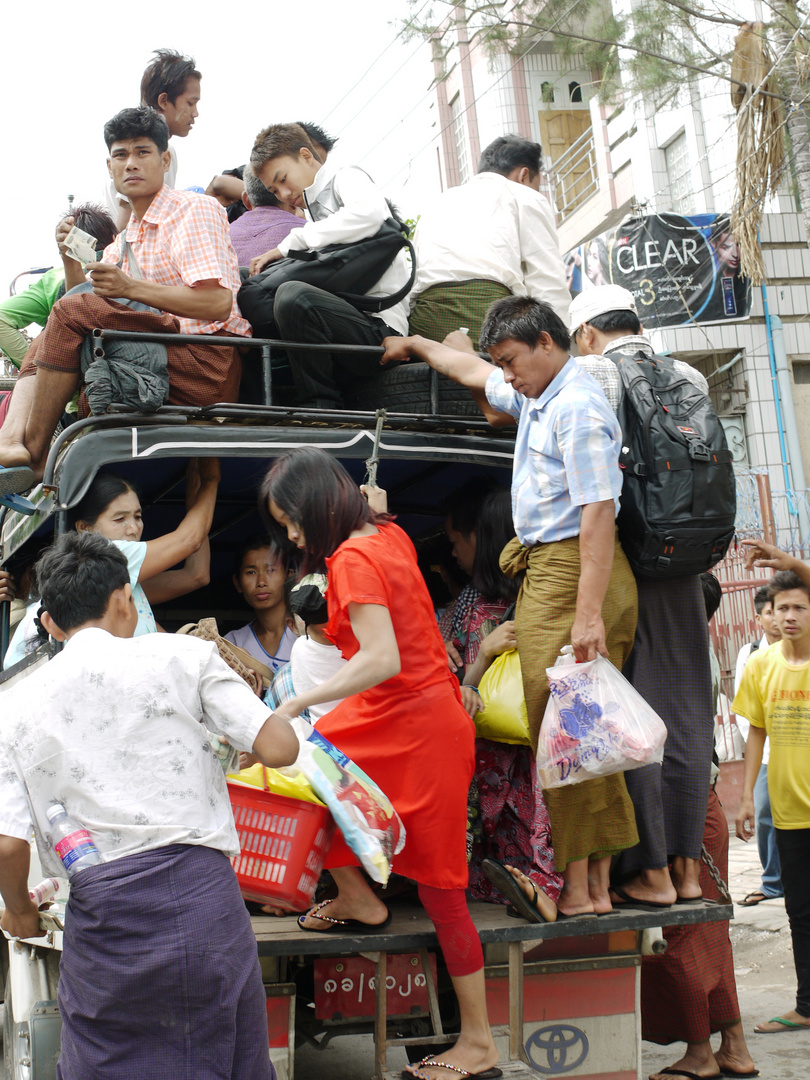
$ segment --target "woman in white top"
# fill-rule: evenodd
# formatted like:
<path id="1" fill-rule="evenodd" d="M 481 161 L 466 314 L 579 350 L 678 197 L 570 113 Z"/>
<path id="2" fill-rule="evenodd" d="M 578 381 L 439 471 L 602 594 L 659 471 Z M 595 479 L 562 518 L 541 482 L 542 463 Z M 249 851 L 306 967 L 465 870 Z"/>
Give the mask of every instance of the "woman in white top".
<path id="1" fill-rule="evenodd" d="M 208 540 L 215 505 L 220 473 L 218 459 L 204 458 L 190 462 L 186 484 L 186 515 L 174 531 L 148 541 L 142 541 L 143 525 L 141 505 L 137 492 L 127 480 L 107 473 L 97 474 L 84 497 L 69 515 L 69 522 L 78 532 L 97 532 L 115 544 L 127 559 L 134 602 L 139 616 L 134 636 L 156 632 L 157 628 L 150 603 L 163 603 L 204 586 L 209 582 L 210 556 Z M 24 658 L 39 642 L 35 618 L 40 601 L 34 600 L 15 632 L 4 661 L 6 668 Z M 170 569 L 182 562 L 180 569 Z"/>

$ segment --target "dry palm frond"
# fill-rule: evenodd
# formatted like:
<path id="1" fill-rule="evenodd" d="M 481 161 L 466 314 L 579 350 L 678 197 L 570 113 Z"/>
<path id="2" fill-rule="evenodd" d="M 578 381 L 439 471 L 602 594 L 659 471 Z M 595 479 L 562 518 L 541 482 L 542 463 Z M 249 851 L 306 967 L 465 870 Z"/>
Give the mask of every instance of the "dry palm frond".
<path id="1" fill-rule="evenodd" d="M 737 111 L 737 127 L 738 137 L 736 191 L 731 218 L 731 229 L 740 248 L 741 272 L 757 285 L 766 280 L 758 235 L 765 199 L 776 192 L 784 166 L 782 109 L 781 103 L 772 93 L 773 59 L 763 35 L 762 23 L 746 23 L 737 35 L 730 76 L 737 81 L 732 86 L 732 100 Z"/>

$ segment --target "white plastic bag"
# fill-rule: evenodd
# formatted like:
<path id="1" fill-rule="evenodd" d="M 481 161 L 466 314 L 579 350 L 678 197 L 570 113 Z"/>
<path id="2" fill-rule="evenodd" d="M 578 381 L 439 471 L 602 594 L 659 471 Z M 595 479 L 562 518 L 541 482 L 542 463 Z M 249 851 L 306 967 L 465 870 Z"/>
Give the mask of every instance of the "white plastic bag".
<path id="1" fill-rule="evenodd" d="M 301 748 L 295 765 L 306 777 L 313 789 L 329 809 L 347 844 L 358 857 L 363 867 L 374 880 L 385 885 L 390 874 L 392 859 L 405 845 L 405 828 L 387 796 L 357 765 L 314 728 L 309 728 L 306 734 L 297 729 Z"/>
<path id="2" fill-rule="evenodd" d="M 648 765 L 662 762 L 667 731 L 663 721 L 614 666 L 602 656 L 582 664 L 574 662 L 571 646 L 566 646 L 554 667 L 546 669 L 551 691 L 538 742 L 537 763 L 540 785 L 545 789 L 559 787 Z"/>

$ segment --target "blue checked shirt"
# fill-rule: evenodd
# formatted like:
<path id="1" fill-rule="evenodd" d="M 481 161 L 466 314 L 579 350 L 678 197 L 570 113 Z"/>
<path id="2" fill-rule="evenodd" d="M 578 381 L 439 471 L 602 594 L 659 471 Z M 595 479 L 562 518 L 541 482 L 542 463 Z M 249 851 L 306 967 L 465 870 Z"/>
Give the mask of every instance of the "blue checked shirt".
<path id="1" fill-rule="evenodd" d="M 524 397 L 507 384 L 500 368 L 493 371 L 486 384 L 486 396 L 492 406 L 518 419 L 512 482 L 512 508 L 516 534 L 525 546 L 557 541 L 580 535 L 582 506 L 613 499 L 617 514 L 623 478 L 618 463 L 621 446 L 620 427 L 603 391 L 595 379 L 570 357 L 568 361 L 538 399 Z"/>
<path id="2" fill-rule="evenodd" d="M 289 662 L 277 670 L 270 685 L 263 698 L 265 704 L 274 712 L 283 704 L 297 696 L 292 677 L 292 666 Z M 311 723 L 308 709 L 301 710 L 300 716 Z"/>

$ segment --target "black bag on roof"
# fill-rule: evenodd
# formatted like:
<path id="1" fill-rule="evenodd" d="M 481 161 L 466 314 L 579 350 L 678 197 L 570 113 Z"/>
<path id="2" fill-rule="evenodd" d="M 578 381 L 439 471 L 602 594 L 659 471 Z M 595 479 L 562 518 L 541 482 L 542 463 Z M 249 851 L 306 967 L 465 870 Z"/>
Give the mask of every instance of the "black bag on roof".
<path id="1" fill-rule="evenodd" d="M 736 492 L 732 460 L 723 429 L 709 397 L 677 371 L 671 358 L 640 353 L 633 355 L 609 354 L 617 365 L 622 385 L 617 417 L 622 431 L 621 467 L 624 475 L 618 523 L 620 542 L 634 571 L 641 577 L 669 578 L 702 573 L 723 559 L 735 532 Z"/>
<path id="2" fill-rule="evenodd" d="M 330 245 L 318 250 L 295 250 L 253 277 L 249 277 L 238 292 L 238 306 L 243 316 L 250 322 L 257 337 L 272 337 L 275 333 L 273 312 L 275 292 L 286 281 L 302 281 L 340 297 L 359 310 L 368 313 L 379 313 L 404 299 L 410 293 L 415 277 L 416 260 L 413 246 L 408 238 L 408 227 L 393 217 L 386 220 L 375 235 L 352 243 Z M 411 257 L 411 273 L 408 280 L 396 293 L 386 296 L 369 296 L 364 294 L 377 283 L 403 248 L 407 248 Z"/>

